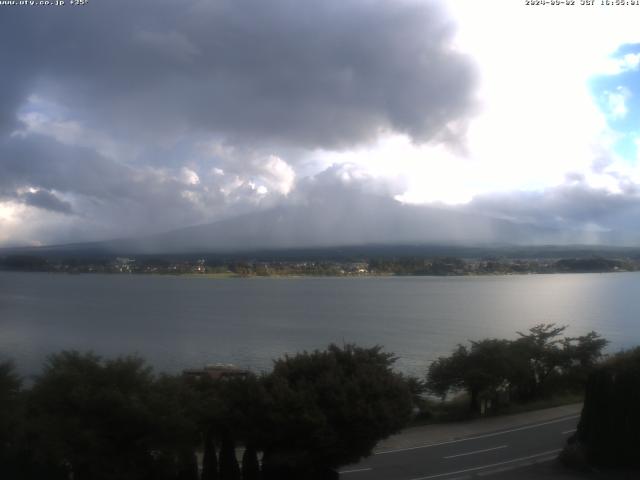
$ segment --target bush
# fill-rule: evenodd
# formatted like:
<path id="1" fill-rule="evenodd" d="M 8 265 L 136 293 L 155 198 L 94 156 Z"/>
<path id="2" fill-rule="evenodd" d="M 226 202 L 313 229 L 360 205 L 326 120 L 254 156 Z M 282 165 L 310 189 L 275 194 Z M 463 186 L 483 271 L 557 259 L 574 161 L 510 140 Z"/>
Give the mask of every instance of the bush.
<path id="1" fill-rule="evenodd" d="M 336 467 L 356 461 L 369 454 L 378 441 L 400 430 L 411 418 L 414 397 L 422 390 L 420 382 L 408 380 L 390 369 L 395 359 L 379 347 L 369 348 L 330 345 L 328 349 L 284 357 L 276 361 L 272 373 L 262 376 L 248 375 L 242 378 L 195 379 L 184 376 L 155 375 L 142 359 L 135 357 L 106 360 L 90 353 L 64 352 L 50 357 L 30 390 L 21 391 L 20 382 L 10 364 L 0 364 L 0 475 L 11 480 L 49 479 L 106 480 L 190 480 L 199 477 L 195 450 L 205 446 L 203 478 L 233 480 L 242 477 L 233 449 L 236 444 L 247 447 L 243 462 L 244 478 L 259 478 L 258 451 L 263 451 L 263 478 L 301 479 L 337 479 Z"/>
<path id="2" fill-rule="evenodd" d="M 382 439 L 400 430 L 410 420 L 412 412 L 412 395 L 405 379 L 392 371 L 391 366 L 395 360 L 391 354 L 384 353 L 380 347 L 366 349 L 350 345 L 341 348 L 332 344 L 327 350 L 301 354 L 276 361 L 273 372 L 266 380 L 271 405 L 269 415 L 271 436 L 264 446 L 266 464 L 282 463 L 287 464 L 306 465 L 313 469 L 331 469 L 357 461 L 370 454 L 374 446 Z"/>
<path id="3" fill-rule="evenodd" d="M 577 442 L 580 448 L 584 449 L 588 462 L 594 465 L 624 467 L 640 467 L 640 458 L 637 453 L 640 440 L 640 347 L 636 349 L 616 355 L 590 375 L 587 385 L 583 410 L 577 431 Z"/>

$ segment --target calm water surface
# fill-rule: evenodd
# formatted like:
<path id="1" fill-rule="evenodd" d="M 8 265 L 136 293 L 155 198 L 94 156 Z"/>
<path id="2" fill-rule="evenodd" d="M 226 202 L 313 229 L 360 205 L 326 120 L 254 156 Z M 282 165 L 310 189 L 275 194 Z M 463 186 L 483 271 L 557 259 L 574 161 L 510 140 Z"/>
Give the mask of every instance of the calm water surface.
<path id="1" fill-rule="evenodd" d="M 64 349 L 92 350 L 105 356 L 140 353 L 159 370 L 175 372 L 183 368 L 218 362 L 232 363 L 258 370 L 269 369 L 272 359 L 285 353 L 324 347 L 331 342 L 355 342 L 363 346 L 381 345 L 398 356 L 398 369 L 421 375 L 433 358 L 449 352 L 457 343 L 489 337 L 515 338 L 515 330 L 524 330 L 537 323 L 552 322 L 570 325 L 569 334 L 576 335 L 596 330 L 611 341 L 611 351 L 640 344 L 640 273 L 463 277 L 219 279 L 169 276 L 83 275 L 0 272 L 0 358 L 13 357 L 22 373 L 36 373 L 46 355 Z"/>

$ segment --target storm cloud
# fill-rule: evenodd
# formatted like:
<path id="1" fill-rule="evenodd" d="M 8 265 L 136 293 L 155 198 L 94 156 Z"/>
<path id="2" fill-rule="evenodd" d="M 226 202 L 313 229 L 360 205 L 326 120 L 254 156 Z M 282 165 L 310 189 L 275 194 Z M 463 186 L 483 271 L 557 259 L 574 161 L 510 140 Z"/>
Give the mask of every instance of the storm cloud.
<path id="1" fill-rule="evenodd" d="M 26 205 L 37 207 L 46 210 L 63 213 L 72 213 L 72 208 L 70 203 L 59 199 L 54 193 L 44 190 L 35 190 L 35 191 L 26 192 L 22 196 Z"/>
<path id="2" fill-rule="evenodd" d="M 331 0 L 321 2 L 240 0 L 126 1 L 91 2 L 87 7 L 4 8 L 0 17 L 0 61 L 3 66 L 0 94 L 0 200 L 37 208 L 29 215 L 46 226 L 46 233 L 34 234 L 38 241 L 57 238 L 50 218 L 45 222 L 46 212 L 70 215 L 80 239 L 156 232 L 269 208 L 286 200 L 297 180 L 309 174 L 309 156 L 318 151 L 339 151 L 375 140 L 380 134 L 405 134 L 415 142 L 461 142 L 465 126 L 475 110 L 476 70 L 471 60 L 453 47 L 455 26 L 440 2 Z M 7 239 L 10 224 L 0 218 Z M 68 218 L 59 229 L 69 231 Z"/>
<path id="3" fill-rule="evenodd" d="M 610 175 L 616 183 L 615 188 L 596 187 L 589 185 L 582 175 L 569 175 L 563 184 L 536 191 L 515 191 L 490 193 L 476 196 L 470 203 L 455 208 L 457 210 L 523 224 L 534 225 L 539 228 L 556 230 L 557 234 L 552 243 L 635 245 L 640 239 L 638 228 L 640 224 L 640 191 L 635 183 L 628 178 L 615 174 Z M 532 238 L 530 243 L 536 243 L 536 239 Z"/>
<path id="4" fill-rule="evenodd" d="M 435 175 L 465 167 L 467 128 L 478 115 L 481 80 L 477 63 L 457 45 L 457 27 L 445 2 L 426 0 L 326 0 L 318 2 L 294 0 L 137 0 L 92 1 L 84 7 L 3 8 L 0 17 L 0 212 L 0 245 L 53 243 L 149 235 L 190 226 L 240 218 L 278 218 L 278 211 L 296 212 L 301 225 L 290 224 L 291 238 L 282 238 L 282 245 L 293 245 L 298 232 L 305 229 L 328 245 L 333 241 L 355 242 L 375 237 L 378 241 L 463 240 L 473 217 L 483 218 L 465 238 L 481 241 L 526 241 L 528 232 L 584 231 L 597 232 L 631 231 L 629 224 L 640 224 L 636 183 L 623 175 L 615 179 L 605 163 L 592 171 L 611 178 L 617 189 L 594 188 L 579 176 L 538 190 L 480 194 L 466 205 L 439 205 L 436 211 L 396 202 L 411 187 L 411 175 L 380 174 L 368 168 L 367 149 L 389 138 L 402 138 L 410 148 L 430 148 L 417 172 L 426 164 Z M 454 157 L 457 164 L 438 170 L 438 165 Z M 404 160 L 388 154 L 388 164 Z M 508 136 L 491 130 L 492 137 L 504 139 Z"/>
<path id="5" fill-rule="evenodd" d="M 453 26 L 436 2 L 423 3 L 326 0 L 322 2 L 239 0 L 187 1 L 145 0 L 135 2 L 116 0 L 95 3 L 85 9 L 4 9 L 0 25 L 3 64 L 12 66 L 0 107 L 5 126 L 27 95 L 35 92 L 59 104 L 88 124 L 108 129 L 124 136 L 174 134 L 193 130 L 237 140 L 335 149 L 372 139 L 382 130 L 405 132 L 420 142 L 448 133 L 459 126 L 473 106 L 474 70 L 467 59 L 451 47 Z"/>

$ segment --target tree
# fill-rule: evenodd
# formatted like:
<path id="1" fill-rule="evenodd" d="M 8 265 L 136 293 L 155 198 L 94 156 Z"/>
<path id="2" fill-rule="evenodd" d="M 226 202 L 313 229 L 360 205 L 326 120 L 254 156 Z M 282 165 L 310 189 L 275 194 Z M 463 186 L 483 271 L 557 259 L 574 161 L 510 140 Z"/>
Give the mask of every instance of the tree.
<path id="1" fill-rule="evenodd" d="M 0 363 L 0 465 L 3 466 L 4 474 L 13 475 L 11 471 L 16 466 L 17 444 L 17 438 L 23 425 L 22 424 L 23 419 L 20 399 L 21 395 L 21 380 L 15 371 L 13 363 L 7 361 Z"/>
<path id="2" fill-rule="evenodd" d="M 178 457 L 178 469 L 177 480 L 198 480 L 198 468 L 197 459 L 195 453 L 192 449 L 187 448 L 181 451 Z"/>
<path id="3" fill-rule="evenodd" d="M 197 447 L 202 443 L 203 437 L 199 422 L 200 399 L 197 392 L 192 388 L 188 379 L 181 375 L 169 375 L 163 374 L 156 378 L 151 385 L 149 393 L 145 403 L 153 420 L 148 440 L 149 447 L 157 455 L 161 456 L 164 467 L 163 478 L 192 478 L 195 469 L 194 453 Z"/>
<path id="4" fill-rule="evenodd" d="M 269 398 L 268 420 L 270 436 L 262 445 L 264 452 L 263 464 L 265 478 L 275 478 L 276 472 L 281 478 L 312 478 L 327 474 L 326 470 L 357 461 L 369 454 L 378 441 L 400 430 L 409 420 L 411 413 L 411 394 L 403 377 L 392 371 L 393 355 L 382 351 L 381 347 L 362 348 L 351 345 L 340 346 L 330 345 L 327 350 L 287 356 L 276 361 L 272 374 L 264 379 Z"/>
<path id="5" fill-rule="evenodd" d="M 264 439 L 269 437 L 270 432 L 266 423 L 267 394 L 261 379 L 253 374 L 249 374 L 242 377 L 223 378 L 215 380 L 206 377 L 190 382 L 190 387 L 198 395 L 197 421 L 205 438 L 205 455 L 203 469 L 203 478 L 214 479 L 215 463 L 215 443 L 219 442 L 221 446 L 219 460 L 219 478 L 237 478 L 240 472 L 233 447 L 237 443 L 255 448 L 256 445 L 264 443 Z"/>
<path id="6" fill-rule="evenodd" d="M 430 365 L 427 375 L 427 387 L 429 392 L 444 399 L 448 393 L 463 391 L 468 392 L 471 412 L 477 413 L 482 410 L 483 401 L 496 399 L 503 392 L 506 399 L 530 400 L 557 389 L 578 390 L 583 388 L 587 375 L 597 363 L 607 342 L 594 332 L 575 338 L 559 338 L 566 327 L 558 327 L 553 324 L 540 324 L 531 328 L 527 334 L 518 332 L 519 338 L 513 341 L 494 339 L 470 342 L 471 346 L 458 345 L 450 356 L 439 358 Z"/>
<path id="7" fill-rule="evenodd" d="M 8 361 L 0 363 L 0 449 L 5 448 L 10 440 L 8 433 L 12 431 L 15 426 L 14 424 L 18 409 L 21 384 L 21 380 L 15 372 L 14 364 Z"/>
<path id="8" fill-rule="evenodd" d="M 580 391 L 584 388 L 588 375 L 602 358 L 602 352 L 608 342 L 595 332 L 590 332 L 582 336 L 561 338 L 561 334 L 566 330 L 567 326 L 557 326 L 553 323 L 537 325 L 529 329 L 529 333 L 525 334 L 518 332 L 520 338 L 513 342 L 512 365 L 517 366 L 514 370 L 517 374 L 511 381 L 520 399 L 525 401 L 562 390 L 569 390 Z"/>
<path id="9" fill-rule="evenodd" d="M 563 341 L 559 336 L 566 330 L 567 326 L 558 326 L 554 323 L 548 324 L 539 324 L 529 329 L 528 333 L 517 332 L 520 338 L 514 342 L 514 357 L 520 366 L 524 362 L 528 363 L 528 369 L 526 375 L 520 375 L 520 381 L 518 388 L 521 397 L 525 399 L 531 399 L 541 395 L 548 380 L 554 373 L 558 373 L 559 369 L 568 367 L 572 360 L 561 346 Z"/>
<path id="10" fill-rule="evenodd" d="M 564 344 L 565 349 L 569 352 L 569 356 L 579 366 L 583 368 L 593 368 L 602 356 L 602 351 L 609 342 L 593 330 L 586 335 L 567 339 Z"/>
<path id="11" fill-rule="evenodd" d="M 206 432 L 204 442 L 203 462 L 201 480 L 219 480 L 218 469 L 218 464 L 216 452 L 214 435 L 210 427 Z"/>
<path id="12" fill-rule="evenodd" d="M 589 376 L 585 396 L 584 405 L 575 438 L 572 439 L 585 454 L 588 461 L 596 465 L 640 468 L 640 459 L 637 451 L 640 444 L 640 383 L 640 346 L 635 349 L 617 354 L 602 365 L 597 367 Z"/>
<path id="13" fill-rule="evenodd" d="M 240 470 L 235 452 L 235 444 L 230 434 L 223 435 L 223 438 L 220 453 L 220 480 L 240 480 Z"/>
<path id="14" fill-rule="evenodd" d="M 144 479 L 153 469 L 156 461 L 164 466 L 161 478 L 170 478 L 168 471 L 174 470 L 183 471 L 189 456 L 190 439 L 180 413 L 173 412 L 175 406 L 180 404 L 178 397 L 179 386 L 175 379 L 166 378 L 156 385 L 150 368 L 140 358 L 132 357 L 104 360 L 92 354 L 81 354 L 77 352 L 64 352 L 49 357 L 42 375 L 38 377 L 29 395 L 29 416 L 38 462 L 72 473 L 76 480 Z"/>
<path id="15" fill-rule="evenodd" d="M 450 357 L 441 357 L 430 365 L 427 377 L 427 384 L 430 392 L 444 398 L 451 391 L 465 390 L 469 396 L 469 405 L 470 411 L 477 413 L 481 412 L 483 402 L 494 400 L 499 390 L 508 387 L 508 379 L 510 375 L 509 350 L 510 343 L 505 340 L 487 339 L 476 342 L 471 342 L 471 348 L 459 345 Z"/>
<path id="16" fill-rule="evenodd" d="M 464 374 L 468 363 L 469 351 L 464 345 L 458 345 L 449 357 L 440 357 L 431 364 L 428 370 L 426 383 L 428 392 L 444 400 L 449 393 L 465 389 Z"/>
<path id="17" fill-rule="evenodd" d="M 242 476 L 243 480 L 260 480 L 260 466 L 258 461 L 256 448 L 252 444 L 248 444 L 245 449 L 242 460 Z"/>

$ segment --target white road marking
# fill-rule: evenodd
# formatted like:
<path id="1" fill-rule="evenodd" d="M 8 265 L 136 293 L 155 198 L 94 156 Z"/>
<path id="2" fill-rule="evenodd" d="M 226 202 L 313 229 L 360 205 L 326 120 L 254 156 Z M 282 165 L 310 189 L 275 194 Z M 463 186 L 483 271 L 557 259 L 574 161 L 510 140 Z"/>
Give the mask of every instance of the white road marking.
<path id="1" fill-rule="evenodd" d="M 572 430 L 567 430 L 560 433 L 563 435 L 565 435 L 576 432 L 576 429 L 570 429 Z"/>
<path id="2" fill-rule="evenodd" d="M 430 444 L 426 444 L 413 447 L 382 451 L 374 453 L 374 455 L 380 455 L 426 448 L 452 444 L 467 441 L 491 437 L 539 427 L 562 422 L 580 417 L 580 415 L 574 415 L 554 420 L 532 425 L 525 426 L 503 431 L 480 435 L 476 436 Z"/>
<path id="3" fill-rule="evenodd" d="M 467 469 L 449 472 L 427 476 L 422 477 L 418 477 L 410 480 L 426 480 L 464 473 L 495 467 L 512 463 L 516 462 L 520 462 L 532 459 L 543 456 L 557 453 L 561 451 L 561 449 L 556 449 L 525 457 L 522 457 L 506 461 L 491 464 Z"/>
<path id="4" fill-rule="evenodd" d="M 370 471 L 373 469 L 371 468 L 363 468 L 361 469 L 357 469 L 340 471 L 339 474 L 357 473 L 358 472 Z"/>
<path id="5" fill-rule="evenodd" d="M 482 477 L 494 475 L 526 466 L 534 464 L 539 464 L 556 460 L 558 455 L 556 455 L 549 457 L 544 457 L 534 460 L 530 462 L 526 462 L 518 464 L 505 466 L 490 470 L 479 472 L 477 474 L 478 477 Z"/>
<path id="6" fill-rule="evenodd" d="M 480 477 L 490 476 L 509 471 L 511 471 L 519 467 L 520 465 L 506 465 L 508 466 L 504 466 L 497 468 L 476 473 L 479 478 Z M 528 462 L 524 464 L 521 464 L 525 466 Z"/>
<path id="7" fill-rule="evenodd" d="M 471 455 L 500 449 L 507 448 L 507 445 L 501 445 L 503 446 L 499 446 L 470 452 L 453 455 L 442 457 L 445 459 L 449 459 L 454 458 Z"/>

